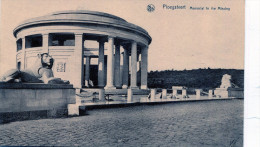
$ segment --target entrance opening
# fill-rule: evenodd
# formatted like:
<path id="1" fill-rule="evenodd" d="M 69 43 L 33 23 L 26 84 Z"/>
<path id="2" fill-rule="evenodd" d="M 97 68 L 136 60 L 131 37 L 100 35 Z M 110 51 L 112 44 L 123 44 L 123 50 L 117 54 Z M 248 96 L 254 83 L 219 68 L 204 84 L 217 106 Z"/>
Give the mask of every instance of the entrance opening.
<path id="1" fill-rule="evenodd" d="M 89 87 L 87 87 L 85 82 L 86 68 L 86 64 L 85 64 L 84 65 L 84 69 L 83 76 L 84 80 L 82 81 L 84 81 L 83 85 L 85 85 L 82 87 L 89 88 L 100 88 L 98 84 L 98 58 L 97 56 L 93 56 L 91 57 L 90 57 L 89 74 Z M 104 86 L 106 85 L 106 81 L 107 69 L 107 55 L 105 55 L 104 58 Z M 94 84 L 93 85 L 93 86 L 90 85 Z M 84 62 L 85 63 L 85 60 Z"/>
<path id="2" fill-rule="evenodd" d="M 98 58 L 94 56 L 95 57 L 91 57 L 90 61 L 90 65 L 89 69 L 90 67 L 89 74 L 89 80 L 91 80 L 93 84 L 93 87 L 96 88 L 98 87 Z"/>
<path id="3" fill-rule="evenodd" d="M 88 86 L 85 87 L 90 88 L 97 88 L 98 86 L 98 58 L 91 56 L 93 57 L 88 57 L 90 58 L 89 69 L 89 81 Z M 85 65 L 84 63 L 84 85 L 86 85 L 85 81 L 86 79 L 85 80 L 86 76 L 85 78 L 86 72 L 86 64 L 84 60 Z"/>
<path id="4" fill-rule="evenodd" d="M 90 65 L 90 79 L 93 83 L 94 87 L 98 87 L 98 65 Z"/>

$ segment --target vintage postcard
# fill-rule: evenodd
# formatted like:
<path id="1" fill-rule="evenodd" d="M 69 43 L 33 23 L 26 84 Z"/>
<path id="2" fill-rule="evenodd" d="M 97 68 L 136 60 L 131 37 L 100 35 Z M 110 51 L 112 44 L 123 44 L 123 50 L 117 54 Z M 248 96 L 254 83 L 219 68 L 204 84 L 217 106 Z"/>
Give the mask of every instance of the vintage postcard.
<path id="1" fill-rule="evenodd" d="M 123 1 L 117 0 L 76 0 L 1 0 L 0 76 L 0 145 L 21 146 L 125 146 L 243 146 L 244 93 L 245 33 L 245 0 L 225 0 L 219 1 L 197 0 L 127 0 Z"/>

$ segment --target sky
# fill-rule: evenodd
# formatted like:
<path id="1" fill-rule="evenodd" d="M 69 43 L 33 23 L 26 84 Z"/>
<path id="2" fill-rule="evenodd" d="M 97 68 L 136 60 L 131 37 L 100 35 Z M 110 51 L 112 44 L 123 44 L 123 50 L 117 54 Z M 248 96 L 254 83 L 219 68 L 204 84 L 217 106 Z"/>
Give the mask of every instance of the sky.
<path id="1" fill-rule="evenodd" d="M 244 31 L 245 19 L 244 0 L 225 0 L 221 1 L 209 0 L 165 0 L 161 1 L 157 0 L 126 0 L 122 1 L 118 0 L 102 0 L 98 1 L 92 0 L 39 0 L 1 0 L 0 31 L 0 73 L 1 73 L 11 68 L 15 68 L 16 56 L 16 40 L 13 34 L 13 30 L 18 24 L 27 19 L 45 15 L 56 11 L 71 10 L 87 10 L 104 12 L 118 16 L 129 22 L 137 25 L 147 30 L 152 38 L 152 42 L 149 47 L 148 60 L 148 70 L 162 70 L 173 69 L 178 70 L 204 68 L 221 68 L 244 69 L 244 40 L 245 35 Z M 162 5 L 174 6 L 178 5 L 181 6 L 185 5 L 187 9 L 165 9 Z M 209 7 L 210 10 L 190 10 L 190 6 L 195 7 Z M 155 8 L 154 12 L 148 12 L 146 8 L 148 4 L 153 4 Z M 230 11 L 226 10 L 211 10 L 212 7 L 225 7 L 230 8 Z"/>

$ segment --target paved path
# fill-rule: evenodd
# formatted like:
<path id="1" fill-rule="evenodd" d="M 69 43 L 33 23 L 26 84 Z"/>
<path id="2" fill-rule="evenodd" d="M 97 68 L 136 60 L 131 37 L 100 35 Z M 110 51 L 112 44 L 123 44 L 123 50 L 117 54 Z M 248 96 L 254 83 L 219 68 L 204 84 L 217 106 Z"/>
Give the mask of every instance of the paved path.
<path id="1" fill-rule="evenodd" d="M 105 109 L 91 110 L 87 116 L 59 119 L 48 119 L 24 121 L 0 125 L 0 145 L 36 145 L 83 146 L 159 146 L 222 146 L 243 146 L 243 100 L 233 99 L 235 100 L 211 101 L 191 102 L 183 103 L 155 105 L 147 105 L 121 108 Z"/>

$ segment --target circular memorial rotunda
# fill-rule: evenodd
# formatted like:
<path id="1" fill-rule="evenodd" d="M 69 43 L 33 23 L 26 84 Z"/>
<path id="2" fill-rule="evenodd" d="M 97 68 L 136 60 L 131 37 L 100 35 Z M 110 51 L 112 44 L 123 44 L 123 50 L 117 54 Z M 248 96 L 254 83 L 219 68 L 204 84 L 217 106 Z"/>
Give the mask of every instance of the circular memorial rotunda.
<path id="1" fill-rule="evenodd" d="M 49 53 L 54 59 L 53 71 L 55 76 L 69 81 L 73 84 L 75 88 L 92 87 L 104 87 L 108 89 L 123 88 L 136 88 L 147 89 L 148 46 L 151 42 L 151 38 L 147 31 L 140 27 L 130 23 L 119 17 L 106 13 L 91 11 L 63 11 L 61 12 L 57 12 L 44 16 L 30 19 L 23 22 L 14 29 L 13 33 L 16 38 L 17 50 L 16 60 L 17 62 L 17 68 L 22 70 L 28 67 L 34 63 L 34 61 L 39 53 Z"/>

